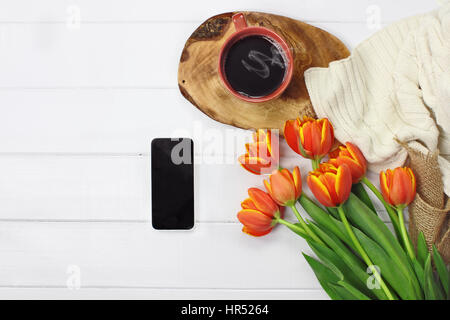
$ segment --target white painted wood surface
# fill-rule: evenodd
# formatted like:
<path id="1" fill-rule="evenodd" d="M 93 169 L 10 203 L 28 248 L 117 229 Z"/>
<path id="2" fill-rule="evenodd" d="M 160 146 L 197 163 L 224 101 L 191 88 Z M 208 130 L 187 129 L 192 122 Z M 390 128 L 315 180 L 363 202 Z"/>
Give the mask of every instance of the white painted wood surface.
<path id="1" fill-rule="evenodd" d="M 248 186 L 262 186 L 261 178 L 246 173 L 234 163 L 243 139 L 248 139 L 250 133 L 214 122 L 193 107 L 178 94 L 176 79 L 177 63 L 185 40 L 200 22 L 214 14 L 235 10 L 253 10 L 277 13 L 309 22 L 337 35 L 351 48 L 377 30 L 373 23 L 386 24 L 410 15 L 422 13 L 436 8 L 433 1 L 343 0 L 265 1 L 259 0 L 197 1 L 87 0 L 1 0 L 0 8 L 0 298 L 205 298 L 322 299 L 326 297 L 300 252 L 311 252 L 301 239 L 280 228 L 267 237 L 256 239 L 242 234 L 234 216 Z M 196 208 L 196 228 L 187 232 L 161 232 L 152 229 L 150 222 L 150 142 L 153 137 L 181 134 L 196 138 Z M 305 172 L 308 164 L 290 153 L 285 161 L 288 166 L 298 162 Z M 68 288 L 78 267 L 81 275 L 80 290 Z M 224 135 L 230 138 L 219 148 L 208 139 Z"/>

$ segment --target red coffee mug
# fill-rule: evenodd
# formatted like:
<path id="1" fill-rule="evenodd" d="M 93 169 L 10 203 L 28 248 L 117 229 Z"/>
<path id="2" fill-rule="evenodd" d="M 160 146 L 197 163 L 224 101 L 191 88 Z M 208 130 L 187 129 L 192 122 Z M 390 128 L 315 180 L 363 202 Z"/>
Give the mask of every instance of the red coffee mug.
<path id="1" fill-rule="evenodd" d="M 242 100 L 250 102 L 264 102 L 276 98 L 282 94 L 289 84 L 293 74 L 293 58 L 289 47 L 283 38 L 271 30 L 263 27 L 249 27 L 243 14 L 241 13 L 236 13 L 232 18 L 236 31 L 225 42 L 221 49 L 219 59 L 219 74 L 222 81 L 225 86 L 233 95 Z M 281 84 L 274 92 L 262 97 L 251 97 L 243 95 L 233 89 L 227 79 L 224 68 L 225 66 L 225 61 L 228 51 L 237 41 L 249 36 L 256 36 L 254 35 L 267 37 L 273 41 L 282 49 L 282 53 L 285 57 L 286 67 L 285 75 Z"/>

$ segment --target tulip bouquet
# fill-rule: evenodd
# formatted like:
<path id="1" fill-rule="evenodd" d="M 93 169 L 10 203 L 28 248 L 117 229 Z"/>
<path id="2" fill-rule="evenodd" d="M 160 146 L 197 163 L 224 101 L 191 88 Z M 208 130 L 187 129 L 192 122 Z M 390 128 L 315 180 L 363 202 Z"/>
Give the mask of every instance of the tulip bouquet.
<path id="1" fill-rule="evenodd" d="M 257 130 L 253 137 L 253 142 L 246 145 L 247 153 L 239 158 L 241 165 L 251 173 L 258 174 L 272 170 L 264 184 L 266 191 L 256 188 L 247 189 L 249 197 L 241 203 L 242 210 L 236 215 L 243 226 L 243 232 L 253 236 L 268 235 L 277 224 L 283 225 L 304 239 L 318 258 L 303 254 L 323 288 L 332 299 L 377 299 L 382 300 L 415 299 L 446 299 L 449 295 L 449 271 L 435 246 L 429 253 L 423 234 L 419 234 L 416 249 L 412 244 L 404 222 L 404 208 L 415 199 L 416 183 L 414 174 L 409 167 L 400 167 L 380 173 L 380 191 L 366 178 L 367 164 L 365 158 L 357 146 L 349 142 L 331 150 L 335 143 L 333 127 L 327 119 L 306 118 L 286 121 L 284 128 L 284 137 L 290 148 L 301 156 L 311 159 L 312 169 L 305 180 L 317 203 L 303 192 L 301 174 L 298 166 L 290 170 L 279 167 L 277 140 L 271 130 Z M 384 206 L 392 223 L 392 232 L 379 217 L 369 196 L 366 187 L 379 199 Z M 298 221 L 290 222 L 283 218 L 286 206 L 292 210 Z M 309 218 L 303 216 L 300 211 L 308 213 Z M 299 210 L 297 204 L 304 209 Z"/>

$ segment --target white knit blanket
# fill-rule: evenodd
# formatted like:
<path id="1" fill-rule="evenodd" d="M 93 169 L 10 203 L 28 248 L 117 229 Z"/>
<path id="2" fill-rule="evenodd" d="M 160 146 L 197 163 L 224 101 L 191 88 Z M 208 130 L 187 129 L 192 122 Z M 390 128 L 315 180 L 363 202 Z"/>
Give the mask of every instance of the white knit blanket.
<path id="1" fill-rule="evenodd" d="M 396 142 L 395 138 L 425 152 L 434 151 L 438 148 L 440 152 L 439 163 L 442 174 L 446 194 L 450 196 L 450 1 L 446 1 L 439 9 L 430 13 L 405 19 L 383 29 L 357 46 L 348 58 L 330 63 L 329 68 L 310 68 L 305 73 L 305 79 L 314 109 L 319 117 L 327 117 L 333 123 L 337 139 L 342 142 L 351 141 L 359 146 L 369 163 L 369 170 L 377 171 L 402 165 L 407 157 L 407 151 Z"/>

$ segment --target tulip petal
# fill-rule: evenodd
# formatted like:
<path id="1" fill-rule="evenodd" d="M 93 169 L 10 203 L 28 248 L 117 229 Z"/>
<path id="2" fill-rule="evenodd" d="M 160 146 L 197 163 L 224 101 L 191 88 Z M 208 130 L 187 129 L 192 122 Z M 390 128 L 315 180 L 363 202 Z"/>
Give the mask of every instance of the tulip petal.
<path id="1" fill-rule="evenodd" d="M 245 209 L 238 212 L 237 217 L 240 222 L 245 226 L 251 230 L 255 232 L 264 232 L 271 229 L 273 226 L 273 219 L 262 213 L 257 210 Z"/>
<path id="2" fill-rule="evenodd" d="M 295 152 L 299 154 L 301 154 L 299 148 L 299 125 L 297 120 L 287 120 L 284 125 L 283 134 L 284 132 L 284 137 L 287 143 L 291 149 Z"/>
<path id="3" fill-rule="evenodd" d="M 297 165 L 293 170 L 292 174 L 296 192 L 296 197 L 297 199 L 301 196 L 302 192 L 302 185 L 301 174 L 299 169 Z"/>
<path id="4" fill-rule="evenodd" d="M 248 193 L 254 204 L 258 210 L 270 217 L 273 218 L 274 214 L 279 210 L 279 208 L 269 195 L 265 192 L 257 188 L 249 188 Z"/>
<path id="5" fill-rule="evenodd" d="M 357 146 L 350 142 L 347 142 L 346 145 L 347 149 L 351 156 L 363 169 L 365 172 L 367 169 L 367 162 L 364 156 L 360 150 Z"/>
<path id="6" fill-rule="evenodd" d="M 279 155 L 280 157 L 279 148 L 279 136 L 271 131 L 272 130 L 268 130 L 266 138 L 266 142 L 269 154 L 270 154 L 272 164 L 278 164 L 279 162 Z"/>
<path id="7" fill-rule="evenodd" d="M 271 156 L 267 145 L 265 142 L 260 142 L 256 143 L 250 143 L 246 144 L 246 147 L 249 157 L 260 158 L 265 160 L 268 162 L 272 161 L 271 160 Z"/>
<path id="8" fill-rule="evenodd" d="M 311 125 L 311 148 L 312 156 L 315 157 L 319 157 L 323 156 L 322 151 L 322 146 L 321 142 L 322 136 L 321 128 L 318 122 L 312 122 Z"/>
<path id="9" fill-rule="evenodd" d="M 382 171 L 380 173 L 380 187 L 383 197 L 386 202 L 391 204 L 389 193 L 390 193 L 390 183 L 388 177 L 390 171 L 389 168 L 386 172 Z"/>
<path id="10" fill-rule="evenodd" d="M 380 172 L 380 185 L 383 196 L 386 201 L 393 206 L 402 206 L 410 204 L 414 199 L 416 192 L 416 184 L 415 177 L 413 172 L 410 168 L 406 167 L 403 168 L 399 167 L 393 170 L 387 170 L 384 172 Z"/>
<path id="11" fill-rule="evenodd" d="M 325 185 L 321 182 L 319 178 L 314 175 L 310 174 L 307 179 L 307 183 L 311 191 L 319 202 L 323 205 L 327 207 L 333 207 L 335 206 Z"/>
<path id="12" fill-rule="evenodd" d="M 271 164 L 270 162 L 265 159 L 253 157 L 251 157 L 247 154 L 245 155 L 241 155 L 238 159 L 238 160 L 242 167 L 252 173 L 257 174 L 261 174 L 261 171 L 264 169 L 270 168 Z"/>
<path id="13" fill-rule="evenodd" d="M 352 179 L 351 172 L 349 168 L 346 164 L 343 164 L 339 166 L 336 177 L 336 187 L 335 185 L 337 195 L 339 199 L 339 204 L 341 204 L 345 202 L 348 198 L 350 194 L 352 185 Z"/>
<path id="14" fill-rule="evenodd" d="M 338 166 L 345 164 L 348 166 L 351 172 L 352 179 L 352 183 L 356 183 L 360 181 L 363 176 L 365 175 L 366 171 L 359 163 L 355 161 L 351 158 L 344 156 L 339 156 L 336 160 Z"/>
<path id="15" fill-rule="evenodd" d="M 289 202 L 295 200 L 295 187 L 293 181 L 290 177 L 292 177 L 290 173 L 287 169 L 281 169 L 283 170 L 278 170 L 271 174 L 270 178 L 271 192 L 270 192 L 274 200 L 279 204 L 284 206 Z"/>
<path id="16" fill-rule="evenodd" d="M 336 205 L 340 203 L 339 199 L 340 199 L 336 191 L 336 174 L 331 172 L 326 172 L 318 177 L 320 181 L 324 184 L 328 191 L 335 207 Z"/>
<path id="17" fill-rule="evenodd" d="M 412 202 L 414 200 L 416 193 L 416 179 L 414 174 L 411 168 L 407 167 L 406 169 L 408 174 L 410 177 L 411 183 L 411 187 L 412 191 L 407 201 L 408 201 L 408 204 Z"/>
<path id="18" fill-rule="evenodd" d="M 247 234 L 252 236 L 257 237 L 263 236 L 269 234 L 272 230 L 274 228 L 271 228 L 265 231 L 260 231 L 252 230 L 251 228 L 244 226 L 241 231 Z"/>
<path id="19" fill-rule="evenodd" d="M 334 131 L 332 126 L 328 119 L 324 118 L 319 120 L 319 124 L 321 125 L 321 135 L 319 156 L 323 156 L 327 154 L 331 149 L 332 146 L 334 142 Z"/>
<path id="20" fill-rule="evenodd" d="M 300 129 L 300 133 L 301 141 L 303 148 L 308 155 L 314 157 L 315 154 L 313 145 L 316 144 L 318 149 L 320 148 L 320 142 L 320 138 L 318 139 L 319 141 L 315 142 L 315 138 L 317 138 L 317 134 L 318 133 L 314 134 L 314 131 L 313 126 L 314 128 L 313 122 L 308 121 L 301 125 Z M 314 138 L 313 135 L 315 135 L 316 136 Z"/>
<path id="21" fill-rule="evenodd" d="M 338 147 L 331 151 L 330 151 L 328 155 L 329 155 L 329 159 L 332 160 L 330 159 L 335 159 L 340 155 L 341 149 L 342 146 L 338 146 Z"/>
<path id="22" fill-rule="evenodd" d="M 246 143 L 245 145 L 246 151 L 248 155 L 248 156 L 253 157 L 257 157 L 258 151 L 257 153 L 258 144 L 254 142 L 252 143 Z"/>
<path id="23" fill-rule="evenodd" d="M 277 174 L 279 174 L 283 175 L 290 184 L 292 188 L 296 187 L 294 186 L 293 177 L 290 171 L 285 168 L 282 169 L 278 170 Z"/>
<path id="24" fill-rule="evenodd" d="M 328 163 L 332 165 L 333 166 L 337 167 L 339 166 L 338 162 L 336 158 L 330 158 L 328 161 Z"/>
<path id="25" fill-rule="evenodd" d="M 273 199 L 272 189 L 270 183 L 266 180 L 263 181 L 265 187 L 267 191 L 272 197 Z"/>
<path id="26" fill-rule="evenodd" d="M 241 202 L 241 205 L 242 209 L 247 209 L 258 210 L 254 203 L 253 204 L 253 200 L 250 198 L 249 198 L 245 199 L 245 200 Z"/>
<path id="27" fill-rule="evenodd" d="M 393 181 L 390 192 L 390 197 L 393 205 L 405 204 L 407 195 L 410 187 L 409 177 L 405 176 L 404 171 L 400 168 L 395 168 L 393 174 Z"/>

